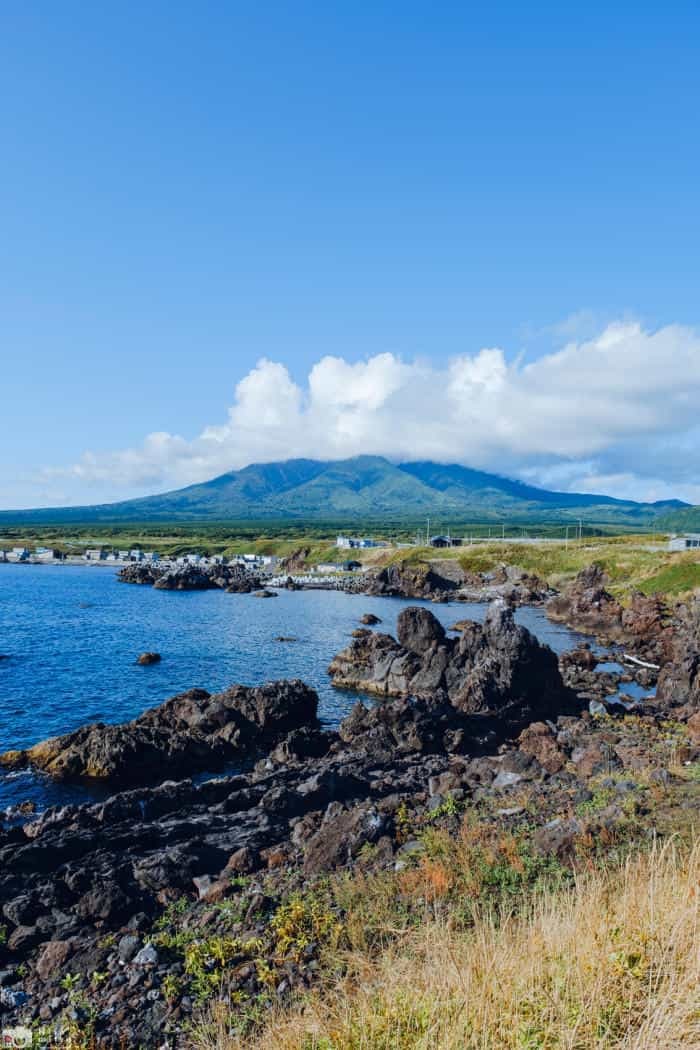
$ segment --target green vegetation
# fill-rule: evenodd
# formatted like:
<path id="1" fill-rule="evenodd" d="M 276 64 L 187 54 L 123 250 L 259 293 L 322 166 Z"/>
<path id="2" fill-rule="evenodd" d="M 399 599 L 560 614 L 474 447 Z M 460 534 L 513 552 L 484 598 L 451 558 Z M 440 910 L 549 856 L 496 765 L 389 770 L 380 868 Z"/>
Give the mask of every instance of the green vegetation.
<path id="1" fill-rule="evenodd" d="M 332 520 L 340 523 L 395 520 L 401 522 L 440 518 L 442 528 L 452 522 L 476 521 L 483 524 L 572 523 L 584 518 L 589 523 L 614 525 L 618 528 L 651 527 L 658 517 L 686 508 L 682 503 L 643 504 L 588 494 L 556 493 L 457 465 L 442 465 L 428 462 L 393 464 L 378 456 L 361 456 L 342 461 L 294 460 L 276 463 L 256 464 L 174 492 L 101 506 L 0 512 L 0 525 L 77 523 L 262 521 L 309 521 Z"/>
<path id="2" fill-rule="evenodd" d="M 671 595 L 678 595 L 689 592 L 700 586 L 700 556 L 696 561 L 685 556 L 682 561 L 667 566 L 660 572 L 640 584 L 640 590 L 647 594 L 660 593 Z"/>

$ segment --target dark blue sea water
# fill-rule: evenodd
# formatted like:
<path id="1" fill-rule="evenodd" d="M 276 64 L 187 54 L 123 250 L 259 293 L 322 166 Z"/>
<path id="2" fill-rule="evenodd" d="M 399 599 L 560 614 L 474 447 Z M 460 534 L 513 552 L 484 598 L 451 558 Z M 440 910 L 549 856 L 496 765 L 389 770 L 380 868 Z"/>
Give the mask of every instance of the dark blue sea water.
<path id="1" fill-rule="evenodd" d="M 319 691 L 321 720 L 336 726 L 358 697 L 332 688 L 326 670 L 331 658 L 347 643 L 363 612 L 373 612 L 382 618 L 382 630 L 394 633 L 400 609 L 417 602 L 322 591 L 285 592 L 266 600 L 219 591 L 167 592 L 118 582 L 114 570 L 101 567 L 68 567 L 0 565 L 0 653 L 9 658 L 0 660 L 0 751 L 26 746 L 93 721 L 117 722 L 130 719 L 174 694 L 196 686 L 214 692 L 234 683 L 254 684 L 285 677 L 300 677 Z M 14 775 L 0 775 L 0 807 L 29 798 L 41 805 L 96 796 L 93 789 L 57 787 L 25 771 Z M 541 609 L 519 608 L 516 618 L 557 651 L 573 647 L 581 637 L 547 620 Z M 429 606 L 446 627 L 462 618 L 482 619 L 487 606 L 454 603 Z M 162 663 L 143 668 L 134 662 L 144 650 L 161 652 Z M 294 642 L 275 641 L 281 635 L 296 637 Z"/>

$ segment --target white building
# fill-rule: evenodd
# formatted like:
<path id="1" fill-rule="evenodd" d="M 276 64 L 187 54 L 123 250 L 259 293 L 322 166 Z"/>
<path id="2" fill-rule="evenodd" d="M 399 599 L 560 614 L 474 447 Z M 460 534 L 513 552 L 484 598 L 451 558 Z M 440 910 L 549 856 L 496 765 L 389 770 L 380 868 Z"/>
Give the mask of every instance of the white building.
<path id="1" fill-rule="evenodd" d="M 60 552 L 56 550 L 43 547 L 37 547 L 34 553 L 34 559 L 41 562 L 51 562 L 55 560 L 60 560 Z"/>
<path id="2" fill-rule="evenodd" d="M 669 541 L 668 547 L 669 551 L 682 551 L 700 548 L 700 533 L 690 533 L 679 536 L 672 536 Z"/>
<path id="3" fill-rule="evenodd" d="M 14 547 L 9 551 L 8 551 L 6 556 L 8 561 L 19 562 L 23 562 L 28 560 L 30 553 L 27 547 Z"/>
<path id="4" fill-rule="evenodd" d="M 92 561 L 101 561 L 106 559 L 106 551 L 100 548 L 95 548 L 93 549 L 86 549 L 84 556 L 85 560 Z"/>
<path id="5" fill-rule="evenodd" d="M 340 548 L 351 549 L 367 549 L 382 546 L 380 542 L 370 538 L 351 537 L 342 535 L 337 535 L 336 546 Z"/>

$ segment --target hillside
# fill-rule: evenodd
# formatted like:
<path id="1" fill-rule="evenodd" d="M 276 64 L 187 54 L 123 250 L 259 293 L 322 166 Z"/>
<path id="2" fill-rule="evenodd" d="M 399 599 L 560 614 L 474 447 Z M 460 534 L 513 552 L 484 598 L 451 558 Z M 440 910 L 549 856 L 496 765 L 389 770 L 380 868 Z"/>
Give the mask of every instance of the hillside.
<path id="1" fill-rule="evenodd" d="M 394 464 L 381 457 L 363 456 L 341 461 L 300 460 L 252 465 L 183 489 L 117 503 L 78 507 L 0 511 L 0 524 L 26 523 L 195 521 L 292 520 L 361 521 L 388 517 L 404 520 L 431 517 L 443 523 L 457 520 L 477 522 L 573 521 L 583 516 L 590 523 L 648 527 L 673 513 L 686 513 L 687 504 L 677 501 L 643 504 L 602 495 L 553 492 L 456 464 L 444 465 L 426 461 Z"/>

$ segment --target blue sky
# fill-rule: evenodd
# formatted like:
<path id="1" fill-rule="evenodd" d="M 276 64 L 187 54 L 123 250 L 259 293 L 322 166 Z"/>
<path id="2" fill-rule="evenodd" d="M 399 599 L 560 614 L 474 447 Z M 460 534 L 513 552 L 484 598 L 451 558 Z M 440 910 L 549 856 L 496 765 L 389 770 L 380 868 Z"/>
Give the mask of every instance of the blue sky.
<path id="1" fill-rule="evenodd" d="M 252 460 L 289 454 L 344 455 L 361 450 L 459 460 L 552 484 L 649 497 L 679 494 L 699 501 L 696 419 L 700 401 L 698 305 L 700 14 L 694 5 L 445 4 L 171 3 L 91 5 L 6 5 L 0 17 L 0 506 L 93 502 L 173 487 Z M 563 371 L 557 354 L 573 344 Z M 608 419 L 619 401 L 621 422 Z M 445 389 L 452 408 L 439 407 Z"/>

